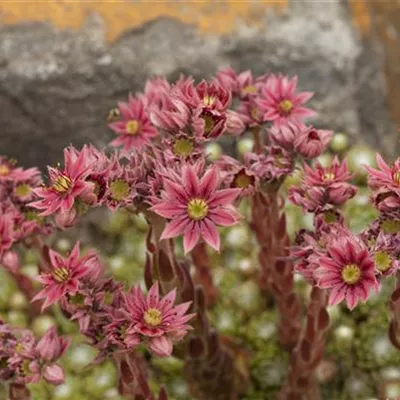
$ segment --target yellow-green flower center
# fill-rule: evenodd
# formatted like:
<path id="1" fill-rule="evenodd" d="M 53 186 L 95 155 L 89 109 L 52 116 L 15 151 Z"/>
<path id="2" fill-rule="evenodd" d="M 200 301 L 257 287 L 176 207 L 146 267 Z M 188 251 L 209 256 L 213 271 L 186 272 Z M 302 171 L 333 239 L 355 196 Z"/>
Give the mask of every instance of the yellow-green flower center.
<path id="1" fill-rule="evenodd" d="M 293 107 L 293 105 L 292 101 L 286 99 L 280 102 L 279 107 L 280 111 L 284 113 L 284 114 L 288 114 L 292 111 Z"/>
<path id="2" fill-rule="evenodd" d="M 83 306 L 85 298 L 83 294 L 79 293 L 75 294 L 77 295 L 71 296 L 70 301 L 70 303 L 76 306 Z"/>
<path id="3" fill-rule="evenodd" d="M 30 369 L 31 360 L 27 359 L 24 359 L 22 367 L 24 376 L 30 376 L 32 373 Z"/>
<path id="4" fill-rule="evenodd" d="M 29 195 L 30 195 L 32 190 L 30 185 L 26 184 L 20 184 L 16 186 L 15 191 L 15 195 L 19 197 L 25 197 Z"/>
<path id="5" fill-rule="evenodd" d="M 187 211 L 190 218 L 194 220 L 200 220 L 204 219 L 207 215 L 208 213 L 208 208 L 209 208 L 205 200 L 201 199 L 191 199 L 188 204 L 187 207 Z"/>
<path id="6" fill-rule="evenodd" d="M 242 89 L 242 94 L 256 94 L 257 92 L 257 88 L 253 85 L 249 85 L 247 86 Z"/>
<path id="7" fill-rule="evenodd" d="M 24 351 L 24 347 L 21 343 L 17 343 L 15 347 L 15 351 L 20 354 L 21 353 Z"/>
<path id="8" fill-rule="evenodd" d="M 332 172 L 327 172 L 329 171 L 325 172 L 323 176 L 323 180 L 327 181 L 331 181 L 335 179 L 335 174 Z"/>
<path id="9" fill-rule="evenodd" d="M 341 275 L 344 282 L 350 285 L 353 285 L 357 283 L 360 279 L 361 275 L 361 271 L 358 265 L 354 264 L 348 264 L 343 267 Z"/>
<path id="10" fill-rule="evenodd" d="M 138 133 L 139 131 L 140 124 L 139 121 L 135 120 L 130 120 L 126 122 L 125 128 L 127 133 L 131 135 L 134 135 Z"/>
<path id="11" fill-rule="evenodd" d="M 259 119 L 259 111 L 257 107 L 252 107 L 254 108 L 251 108 L 250 114 L 252 119 L 256 121 Z"/>
<path id="12" fill-rule="evenodd" d="M 173 153 L 178 156 L 184 157 L 188 157 L 193 151 L 194 147 L 193 142 L 187 139 L 178 139 L 173 145 Z"/>
<path id="13" fill-rule="evenodd" d="M 6 176 L 10 173 L 10 169 L 7 165 L 3 164 L 4 165 L 0 165 L 0 176 Z"/>
<path id="14" fill-rule="evenodd" d="M 251 183 L 251 177 L 249 176 L 244 172 L 239 172 L 235 177 L 233 183 L 234 187 L 241 188 L 239 189 L 244 189 L 248 187 Z"/>
<path id="15" fill-rule="evenodd" d="M 324 214 L 324 218 L 325 222 L 329 224 L 337 222 L 338 218 L 337 214 L 331 211 L 326 211 Z"/>
<path id="16" fill-rule="evenodd" d="M 382 231 L 387 234 L 391 234 L 395 233 L 400 232 L 400 221 L 396 220 L 391 220 L 387 219 L 383 221 L 381 225 Z"/>
<path id="17" fill-rule="evenodd" d="M 64 175 L 61 175 L 56 178 L 54 184 L 53 182 L 52 188 L 59 193 L 64 193 L 68 191 L 71 187 L 72 186 L 72 182 L 70 178 Z"/>
<path id="18" fill-rule="evenodd" d="M 105 292 L 104 297 L 104 303 L 107 305 L 111 305 L 113 301 L 114 297 L 113 293 L 109 292 Z"/>
<path id="19" fill-rule="evenodd" d="M 392 264 L 392 260 L 390 256 L 387 252 L 383 251 L 377 251 L 374 258 L 376 269 L 381 272 L 385 272 L 390 269 L 390 268 Z"/>
<path id="20" fill-rule="evenodd" d="M 395 184 L 400 185 L 400 171 L 396 171 L 398 172 L 393 173 L 393 181 Z"/>
<path id="21" fill-rule="evenodd" d="M 205 113 L 202 117 L 205 123 L 204 128 L 204 132 L 207 134 L 209 134 L 215 126 L 215 121 L 212 115 L 206 114 Z"/>
<path id="22" fill-rule="evenodd" d="M 37 223 L 41 223 L 42 221 L 42 217 L 40 217 L 39 213 L 35 210 L 28 210 L 24 212 L 24 216 L 27 221 L 36 221 Z"/>
<path id="23" fill-rule="evenodd" d="M 55 281 L 59 283 L 60 283 L 64 282 L 68 280 L 70 274 L 68 269 L 64 267 L 58 267 L 60 268 L 56 268 L 52 273 L 52 275 Z"/>
<path id="24" fill-rule="evenodd" d="M 110 191 L 112 199 L 117 201 L 121 201 L 125 199 L 129 195 L 130 189 L 128 182 L 122 179 L 116 179 L 110 183 Z"/>
<path id="25" fill-rule="evenodd" d="M 203 101 L 204 105 L 209 106 L 211 106 L 215 103 L 216 99 L 214 96 L 205 95 L 203 99 Z"/>
<path id="26" fill-rule="evenodd" d="M 153 308 L 149 308 L 151 309 L 146 310 L 144 314 L 144 320 L 147 325 L 154 327 L 160 325 L 162 322 L 162 316 L 161 312 L 157 309 Z"/>

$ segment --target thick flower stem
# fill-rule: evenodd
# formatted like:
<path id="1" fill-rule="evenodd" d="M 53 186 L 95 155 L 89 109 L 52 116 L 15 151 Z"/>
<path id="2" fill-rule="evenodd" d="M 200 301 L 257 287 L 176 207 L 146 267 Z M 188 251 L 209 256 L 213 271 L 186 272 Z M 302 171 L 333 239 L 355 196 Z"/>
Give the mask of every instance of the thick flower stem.
<path id="1" fill-rule="evenodd" d="M 286 221 L 285 216 L 278 203 L 278 196 L 275 191 L 271 193 L 258 193 L 253 197 L 252 212 L 252 226 L 258 241 L 260 247 L 259 256 L 259 261 L 261 266 L 260 281 L 261 286 L 265 291 L 273 296 L 280 315 L 279 330 L 279 337 L 281 345 L 290 351 L 297 343 L 299 338 L 301 326 L 301 304 L 300 299 L 294 290 L 293 265 L 287 258 L 287 249 L 289 245 L 288 237 L 286 231 Z"/>
<path id="2" fill-rule="evenodd" d="M 161 235 L 166 223 L 165 219 L 149 211 L 148 210 L 145 214 L 149 223 L 150 229 L 147 241 L 147 257 L 145 274 L 145 278 L 147 286 L 150 287 L 153 280 L 159 280 L 163 291 L 165 293 L 176 287 L 180 286 L 180 282 L 182 278 L 179 270 L 174 251 L 174 244 L 172 240 L 161 240 Z"/>
<path id="3" fill-rule="evenodd" d="M 261 133 L 261 126 L 256 126 L 252 128 L 252 132 L 254 141 L 254 152 L 258 154 L 259 154 L 262 152 L 263 146 L 263 141 Z"/>
<path id="4" fill-rule="evenodd" d="M 205 243 L 201 242 L 196 245 L 192 251 L 191 254 L 194 266 L 196 267 L 196 271 L 194 281 L 202 285 L 205 291 L 209 306 L 215 304 L 217 297 L 217 289 L 214 284 L 213 279 L 210 268 L 210 261 L 209 256 L 207 252 L 207 247 Z"/>
<path id="5" fill-rule="evenodd" d="M 397 272 L 396 279 L 395 287 L 392 293 L 390 300 L 390 307 L 392 311 L 392 319 L 389 328 L 389 337 L 393 345 L 400 351 L 400 272 Z"/>
<path id="6" fill-rule="evenodd" d="M 134 352 L 119 354 L 117 353 L 113 356 L 117 365 L 119 377 L 119 390 L 121 395 L 130 396 L 132 399 L 155 400 L 148 383 L 145 371 L 146 366 L 144 361 Z"/>
<path id="7" fill-rule="evenodd" d="M 22 384 L 12 383 L 9 386 L 9 400 L 32 400 L 31 394 L 29 389 L 28 389 L 26 385 Z"/>
<path id="8" fill-rule="evenodd" d="M 301 338 L 292 353 L 289 368 L 288 381 L 281 391 L 279 400 L 320 400 L 320 395 L 319 388 L 315 376 L 315 371 L 324 354 L 325 338 L 325 334 L 329 325 L 329 315 L 326 309 L 327 303 L 327 297 L 325 291 L 314 286 L 311 293 L 311 299 L 308 307 L 306 323 L 301 334 Z"/>

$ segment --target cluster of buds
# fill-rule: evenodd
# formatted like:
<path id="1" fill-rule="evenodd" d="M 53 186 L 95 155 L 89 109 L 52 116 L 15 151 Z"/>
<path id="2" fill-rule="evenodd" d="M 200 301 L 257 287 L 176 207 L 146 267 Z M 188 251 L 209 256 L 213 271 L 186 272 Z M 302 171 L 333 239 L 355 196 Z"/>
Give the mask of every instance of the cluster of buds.
<path id="1" fill-rule="evenodd" d="M 38 342 L 30 331 L 18 329 L 14 329 L 0 320 L 0 379 L 8 383 L 18 385 L 25 386 L 26 384 L 38 382 L 42 378 L 47 382 L 53 385 L 58 385 L 64 382 L 65 376 L 63 368 L 55 362 L 63 355 L 69 344 L 69 339 L 58 337 L 54 326 L 50 328 Z"/>
<path id="2" fill-rule="evenodd" d="M 34 235 L 48 235 L 52 230 L 51 225 L 38 215 L 38 213 L 32 206 L 32 201 L 36 199 L 35 191 L 42 183 L 42 178 L 39 169 L 35 168 L 24 169 L 17 166 L 15 161 L 0 156 L 0 262 L 10 270 L 14 272 L 19 268 L 19 261 L 17 253 L 12 251 L 12 247 L 19 243 L 24 242 Z"/>

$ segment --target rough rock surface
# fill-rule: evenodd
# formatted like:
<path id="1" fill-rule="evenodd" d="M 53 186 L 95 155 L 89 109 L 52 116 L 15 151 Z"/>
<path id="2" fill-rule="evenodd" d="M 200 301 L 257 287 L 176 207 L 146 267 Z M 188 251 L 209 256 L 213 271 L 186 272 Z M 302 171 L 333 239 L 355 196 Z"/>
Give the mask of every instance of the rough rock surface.
<path id="1" fill-rule="evenodd" d="M 108 110 L 127 97 L 128 92 L 141 90 L 146 79 L 155 74 L 164 74 L 171 79 L 176 79 L 180 73 L 192 74 L 196 77 L 212 76 L 220 66 L 232 65 L 236 70 L 251 69 L 257 74 L 267 71 L 299 74 L 301 88 L 317 92 L 312 105 L 321 113 L 315 124 L 350 133 L 356 140 L 365 141 L 393 156 L 399 148 L 396 130 L 387 110 L 382 48 L 372 42 L 361 38 L 350 17 L 350 12 L 345 2 L 310 2 L 294 1 L 284 13 L 267 12 L 262 27 L 252 27 L 238 21 L 236 31 L 225 36 L 199 34 L 196 28 L 168 18 L 157 19 L 125 33 L 111 44 L 106 41 L 104 23 L 99 16 L 91 15 L 79 32 L 61 31 L 46 22 L 0 26 L 0 152 L 18 158 L 25 166 L 50 164 L 60 160 L 62 146 L 72 143 L 79 146 L 88 141 L 102 146 L 113 136 L 104 123 Z"/>

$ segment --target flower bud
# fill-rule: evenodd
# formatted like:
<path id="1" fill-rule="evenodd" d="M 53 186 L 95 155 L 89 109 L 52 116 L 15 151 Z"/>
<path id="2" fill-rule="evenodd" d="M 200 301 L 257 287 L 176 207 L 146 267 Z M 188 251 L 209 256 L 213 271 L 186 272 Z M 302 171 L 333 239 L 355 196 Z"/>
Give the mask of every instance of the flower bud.
<path id="1" fill-rule="evenodd" d="M 45 366 L 43 370 L 43 376 L 46 381 L 51 384 L 55 385 L 59 385 L 65 382 L 65 374 L 63 368 L 61 367 L 57 364 L 50 364 L 52 365 Z"/>

